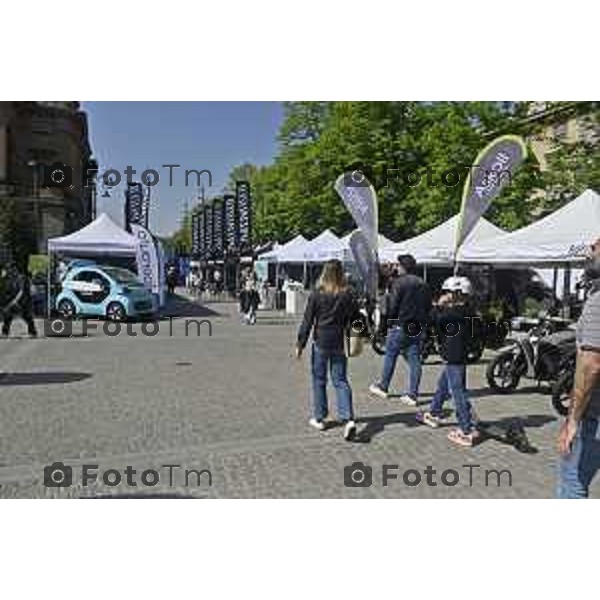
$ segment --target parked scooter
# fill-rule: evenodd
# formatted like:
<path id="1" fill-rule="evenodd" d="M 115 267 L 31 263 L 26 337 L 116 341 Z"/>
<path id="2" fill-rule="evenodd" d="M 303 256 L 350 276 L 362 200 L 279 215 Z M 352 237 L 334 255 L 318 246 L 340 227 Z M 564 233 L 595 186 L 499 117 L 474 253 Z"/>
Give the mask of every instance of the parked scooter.
<path id="1" fill-rule="evenodd" d="M 553 384 L 559 381 L 568 368 L 575 355 L 575 332 L 568 328 L 566 321 L 550 319 L 543 319 L 526 336 L 520 339 L 513 339 L 509 345 L 502 349 L 489 365 L 486 373 L 488 383 L 493 390 L 499 393 L 509 393 L 515 390 L 519 385 L 521 378 L 527 378 L 539 382 L 545 381 Z"/>

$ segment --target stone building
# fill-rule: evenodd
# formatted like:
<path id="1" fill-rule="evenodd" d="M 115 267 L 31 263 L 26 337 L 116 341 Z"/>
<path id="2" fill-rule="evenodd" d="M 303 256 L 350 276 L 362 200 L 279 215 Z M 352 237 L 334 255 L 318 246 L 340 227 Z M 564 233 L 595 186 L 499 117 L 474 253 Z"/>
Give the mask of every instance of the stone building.
<path id="1" fill-rule="evenodd" d="M 20 231 L 11 231 L 11 240 L 28 238 L 29 253 L 45 252 L 47 238 L 72 232 L 92 220 L 94 189 L 93 182 L 88 184 L 88 173 L 98 168 L 93 160 L 88 134 L 87 118 L 77 102 L 6 102 L 0 102 L 0 211 L 19 213 L 18 227 Z M 48 185 L 49 166 L 63 163 L 72 169 L 72 177 L 59 186 Z M 13 216 L 4 214 L 5 219 Z M 6 227 L 3 233 L 7 238 Z"/>
<path id="2" fill-rule="evenodd" d="M 564 142 L 572 144 L 580 141 L 597 142 L 600 136 L 595 123 L 590 117 L 591 114 L 598 111 L 598 102 L 532 102 L 529 116 L 523 122 L 530 126 L 532 131 L 527 138 L 543 172 L 549 168 L 548 158 L 556 148 L 557 142 Z"/>

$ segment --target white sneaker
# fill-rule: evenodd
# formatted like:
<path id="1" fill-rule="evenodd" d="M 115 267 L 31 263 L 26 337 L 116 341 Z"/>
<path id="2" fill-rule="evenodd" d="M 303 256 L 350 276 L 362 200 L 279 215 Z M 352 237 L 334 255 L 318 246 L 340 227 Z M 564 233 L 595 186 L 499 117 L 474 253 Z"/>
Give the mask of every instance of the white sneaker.
<path id="1" fill-rule="evenodd" d="M 407 394 L 403 395 L 399 398 L 399 401 L 409 406 L 417 406 L 417 401 L 411 396 Z"/>
<path id="2" fill-rule="evenodd" d="M 352 420 L 348 420 L 345 425 L 343 432 L 343 438 L 348 441 L 352 441 L 355 438 L 357 430 L 355 422 Z"/>
<path id="3" fill-rule="evenodd" d="M 314 418 L 309 419 L 309 424 L 316 429 L 322 432 L 325 428 L 325 424 L 321 421 L 318 420 Z"/>
<path id="4" fill-rule="evenodd" d="M 388 393 L 384 390 L 377 384 L 371 384 L 369 387 L 369 391 L 370 393 L 383 399 L 387 399 L 388 397 Z"/>

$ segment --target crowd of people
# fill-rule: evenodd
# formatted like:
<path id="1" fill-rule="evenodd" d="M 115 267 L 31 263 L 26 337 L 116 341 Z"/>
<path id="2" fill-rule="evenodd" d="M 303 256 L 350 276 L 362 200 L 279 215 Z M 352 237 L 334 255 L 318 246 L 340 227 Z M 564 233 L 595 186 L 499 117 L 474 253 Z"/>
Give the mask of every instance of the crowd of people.
<path id="1" fill-rule="evenodd" d="M 426 329 L 419 324 L 433 322 L 443 350 L 440 354 L 446 363 L 439 376 L 435 393 L 428 409 L 416 412 L 415 419 L 422 424 L 436 429 L 447 422 L 444 404 L 452 399 L 458 427 L 450 429 L 447 436 L 449 441 L 460 446 L 471 447 L 481 438 L 477 420 L 468 393 L 466 368 L 469 336 L 474 332 L 467 322 L 472 315 L 472 284 L 466 277 L 453 276 L 444 281 L 439 298 L 434 302 L 428 284 L 415 274 L 416 262 L 411 255 L 401 255 L 395 266 L 396 274 L 390 286 L 389 325 L 382 372 L 378 380 L 369 386 L 371 395 L 384 399 L 388 398 L 398 357 L 402 355 L 410 367 L 407 385 L 400 395 L 400 401 L 410 406 L 417 406 L 422 372 L 421 349 Z M 352 398 L 352 389 L 348 376 L 348 342 L 353 323 L 362 319 L 358 304 L 339 261 L 333 259 L 325 264 L 316 288 L 309 296 L 297 336 L 296 357 L 301 358 L 312 336 L 311 352 L 312 408 L 309 424 L 320 431 L 326 430 L 328 423 L 327 379 L 329 371 L 337 402 L 337 420 L 343 424 L 343 438 L 352 441 L 357 433 Z M 560 454 L 557 493 L 562 498 L 587 497 L 592 480 L 600 468 L 600 239 L 592 246 L 585 277 L 589 284 L 589 294 L 577 326 L 578 347 L 575 380 L 568 416 L 560 429 L 557 445 Z"/>
<path id="2" fill-rule="evenodd" d="M 424 325 L 435 322 L 444 349 L 442 353 L 447 363 L 440 376 L 430 410 L 415 414 L 420 423 L 437 428 L 444 420 L 444 403 L 450 398 L 454 400 L 459 426 L 448 434 L 449 440 L 463 446 L 472 446 L 478 435 L 466 387 L 466 359 L 469 330 L 465 321 L 469 316 L 468 301 L 472 291 L 470 283 L 465 277 L 451 277 L 442 285 L 442 294 L 434 306 L 430 289 L 425 281 L 416 275 L 416 260 L 410 255 L 398 256 L 395 276 L 390 286 L 390 299 L 387 314 L 389 325 L 382 373 L 378 381 L 370 385 L 369 390 L 373 396 L 387 399 L 398 358 L 403 355 L 409 365 L 408 387 L 400 393 L 400 401 L 411 406 L 417 406 L 422 374 L 421 347 L 426 334 Z M 309 423 L 318 430 L 325 430 L 328 413 L 326 390 L 328 370 L 337 396 L 337 417 L 343 424 L 343 437 L 351 441 L 356 435 L 351 389 L 347 375 L 347 345 L 352 324 L 362 319 L 357 300 L 344 274 L 341 261 L 333 260 L 326 263 L 316 289 L 309 297 L 298 334 L 296 355 L 301 357 L 312 332 L 311 369 L 313 385 L 313 412 Z"/>

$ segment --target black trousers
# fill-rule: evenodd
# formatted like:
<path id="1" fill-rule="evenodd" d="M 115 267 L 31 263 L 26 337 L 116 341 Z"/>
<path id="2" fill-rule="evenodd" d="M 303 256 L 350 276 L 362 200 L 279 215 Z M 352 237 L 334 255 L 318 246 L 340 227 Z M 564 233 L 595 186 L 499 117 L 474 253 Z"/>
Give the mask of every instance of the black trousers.
<path id="1" fill-rule="evenodd" d="M 31 335 L 37 335 L 37 332 L 33 318 L 31 307 L 24 306 L 24 307 L 19 306 L 7 311 L 6 312 L 3 317 L 2 334 L 6 336 L 9 335 L 13 319 L 17 316 L 20 316 L 25 322 L 27 326 L 28 332 Z"/>

